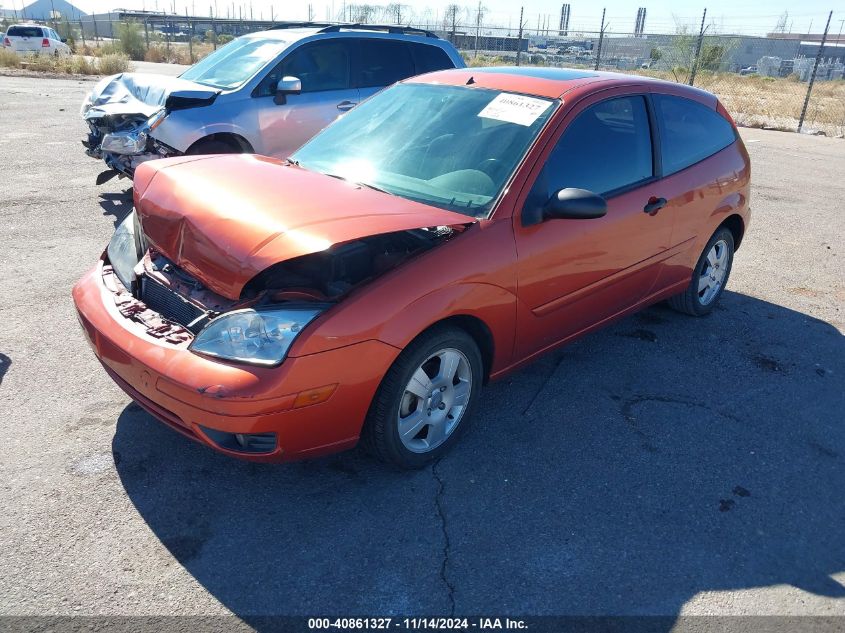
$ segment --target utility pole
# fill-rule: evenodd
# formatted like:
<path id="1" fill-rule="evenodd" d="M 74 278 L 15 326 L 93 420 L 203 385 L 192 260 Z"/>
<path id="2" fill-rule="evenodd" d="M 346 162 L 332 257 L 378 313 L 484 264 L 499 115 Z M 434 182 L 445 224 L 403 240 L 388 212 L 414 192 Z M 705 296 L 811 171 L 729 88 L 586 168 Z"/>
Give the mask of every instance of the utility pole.
<path id="1" fill-rule="evenodd" d="M 476 19 L 476 25 L 475 44 L 474 57 L 477 58 L 478 54 L 479 44 L 480 28 L 482 17 L 482 2 L 483 1 L 479 0 Z"/>
<path id="2" fill-rule="evenodd" d="M 707 13 L 707 9 L 705 7 L 701 22 L 700 31 L 697 43 L 691 71 L 689 81 L 690 86 L 694 85 L 694 81 L 697 73 L 697 69 L 702 46 L 705 27 L 705 22 Z"/>
<path id="3" fill-rule="evenodd" d="M 523 17 L 524 7 L 521 7 L 520 12 L 519 26 L 518 35 L 517 47 L 516 62 L 516 66 L 520 66 L 521 60 L 521 47 L 523 31 Z"/>
<path id="4" fill-rule="evenodd" d="M 833 11 L 830 11 L 824 33 L 817 53 L 804 102 L 797 130 L 800 134 L 802 130 L 813 86 L 816 78 L 817 70 L 821 60 L 828 33 Z"/>
<path id="5" fill-rule="evenodd" d="M 606 8 L 603 8 L 601 23 L 598 46 L 596 56 L 595 65 L 594 69 L 597 70 L 599 69 L 603 41 L 605 26 L 605 20 Z"/>

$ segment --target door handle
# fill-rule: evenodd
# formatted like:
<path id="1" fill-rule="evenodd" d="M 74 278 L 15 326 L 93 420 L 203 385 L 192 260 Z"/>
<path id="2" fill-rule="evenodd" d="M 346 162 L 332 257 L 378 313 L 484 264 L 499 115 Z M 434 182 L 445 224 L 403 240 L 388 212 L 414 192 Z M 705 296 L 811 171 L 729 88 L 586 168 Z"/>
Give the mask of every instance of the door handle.
<path id="1" fill-rule="evenodd" d="M 667 205 L 667 201 L 665 198 L 661 198 L 651 197 L 648 203 L 644 206 L 643 211 L 648 214 L 653 216 L 662 208 Z"/>
<path id="2" fill-rule="evenodd" d="M 342 111 L 346 111 L 350 110 L 358 104 L 358 103 L 346 100 L 337 104 L 337 109 Z"/>

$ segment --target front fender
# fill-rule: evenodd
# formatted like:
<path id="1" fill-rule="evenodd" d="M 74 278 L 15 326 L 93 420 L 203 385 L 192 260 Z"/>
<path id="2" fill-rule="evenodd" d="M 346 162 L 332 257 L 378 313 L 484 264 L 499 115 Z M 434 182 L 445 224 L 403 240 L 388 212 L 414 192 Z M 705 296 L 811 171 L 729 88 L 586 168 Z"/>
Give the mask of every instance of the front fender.
<path id="1" fill-rule="evenodd" d="M 254 132 L 233 120 L 223 121 L 219 120 L 220 114 L 213 106 L 203 108 L 196 108 L 173 111 L 160 123 L 152 133 L 152 137 L 170 147 L 184 153 L 196 142 L 213 134 L 234 134 L 245 138 L 252 147 L 256 147 Z"/>
<path id="2" fill-rule="evenodd" d="M 290 355 L 298 356 L 319 353 L 364 340 L 377 340 L 403 350 L 421 333 L 435 324 L 454 317 L 471 317 L 483 323 L 491 334 L 493 344 L 492 373 L 508 366 L 512 359 L 515 333 L 517 298 L 512 292 L 492 284 L 471 282 L 454 284 L 433 291 L 409 303 L 369 301 L 356 306 L 340 306 L 338 313 L 330 317 L 299 345 L 295 343 Z M 373 321 L 373 312 L 379 312 L 378 323 L 368 327 L 362 324 Z M 391 306 L 389 315 L 384 312 L 387 304 Z"/>
<path id="3" fill-rule="evenodd" d="M 404 348 L 422 332 L 439 322 L 455 317 L 472 317 L 482 322 L 492 335 L 493 343 L 491 374 L 509 365 L 512 359 L 515 331 L 517 298 L 512 293 L 498 286 L 482 283 L 462 283 L 443 288 L 424 296 L 404 308 L 400 318 L 386 320 L 374 338 L 398 348 Z"/>

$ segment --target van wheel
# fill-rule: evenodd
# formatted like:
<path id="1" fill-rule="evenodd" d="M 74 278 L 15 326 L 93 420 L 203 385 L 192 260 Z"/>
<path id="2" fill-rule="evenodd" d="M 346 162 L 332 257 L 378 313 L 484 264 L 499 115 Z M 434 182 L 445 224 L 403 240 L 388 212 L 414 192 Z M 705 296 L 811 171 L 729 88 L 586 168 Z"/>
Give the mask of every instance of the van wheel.
<path id="1" fill-rule="evenodd" d="M 230 154 L 242 153 L 241 149 L 232 144 L 218 140 L 201 140 L 196 143 L 187 150 L 186 155 Z"/>
<path id="2" fill-rule="evenodd" d="M 732 232 L 728 229 L 723 227 L 716 231 L 706 245 L 693 273 L 689 286 L 683 293 L 670 297 L 668 301 L 671 307 L 680 312 L 694 316 L 703 316 L 710 313 L 716 306 L 723 292 L 731 271 L 734 254 L 734 241 Z"/>
<path id="3" fill-rule="evenodd" d="M 478 400 L 482 382 L 483 362 L 477 344 L 465 331 L 454 327 L 439 327 L 421 335 L 401 353 L 386 374 L 373 400 L 362 433 L 362 446 L 379 459 L 404 469 L 420 468 L 448 451 L 465 428 Z"/>

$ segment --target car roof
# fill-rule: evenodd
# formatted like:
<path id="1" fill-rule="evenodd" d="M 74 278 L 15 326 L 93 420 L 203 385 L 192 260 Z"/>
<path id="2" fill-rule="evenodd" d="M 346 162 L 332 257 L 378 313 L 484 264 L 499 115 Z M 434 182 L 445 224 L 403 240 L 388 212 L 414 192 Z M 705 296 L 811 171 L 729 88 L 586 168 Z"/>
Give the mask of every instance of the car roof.
<path id="1" fill-rule="evenodd" d="M 615 85 L 666 86 L 671 87 L 673 93 L 682 93 L 697 100 L 714 99 L 711 94 L 696 88 L 644 76 L 582 69 L 538 67 L 497 66 L 454 69 L 433 72 L 406 80 L 406 83 L 424 83 L 454 85 L 471 85 L 475 87 L 514 92 L 548 98 L 560 98 L 567 92 L 593 84 L 600 84 L 603 89 Z"/>

